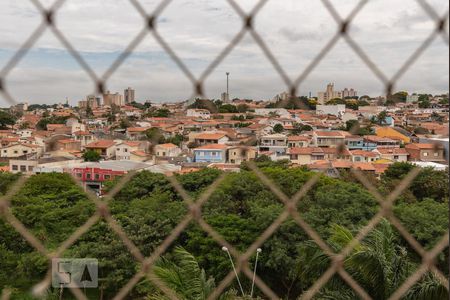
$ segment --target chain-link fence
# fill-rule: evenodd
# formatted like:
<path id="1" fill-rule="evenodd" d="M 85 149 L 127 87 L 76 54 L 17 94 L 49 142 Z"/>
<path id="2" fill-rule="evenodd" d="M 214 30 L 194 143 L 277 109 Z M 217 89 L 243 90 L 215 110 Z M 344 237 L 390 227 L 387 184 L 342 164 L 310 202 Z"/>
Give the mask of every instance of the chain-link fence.
<path id="1" fill-rule="evenodd" d="M 170 246 L 191 222 L 195 222 L 220 245 L 227 248 L 234 259 L 237 272 L 252 279 L 253 273 L 249 266 L 249 260 L 255 251 L 290 217 L 323 251 L 331 260 L 330 268 L 301 296 L 305 299 L 312 299 L 336 273 L 363 299 L 371 299 L 370 295 L 351 277 L 344 267 L 344 259 L 375 227 L 385 217 L 409 244 L 422 258 L 422 264 L 389 298 L 398 300 L 428 271 L 432 271 L 448 291 L 449 286 L 448 279 L 434 264 L 434 260 L 448 245 L 448 232 L 431 250 L 426 251 L 413 236 L 409 233 L 394 214 L 392 209 L 396 199 L 411 183 L 420 171 L 415 168 L 385 199 L 361 172 L 353 171 L 354 175 L 369 191 L 379 203 L 379 211 L 360 231 L 352 241 L 339 253 L 335 253 L 311 226 L 306 222 L 297 208 L 297 204 L 308 191 L 313 189 L 319 175 L 313 177 L 290 199 L 262 172 L 253 164 L 248 165 L 258 177 L 284 205 L 285 209 L 245 252 L 241 252 L 228 242 L 202 217 L 201 208 L 226 176 L 219 177 L 195 202 L 173 175 L 167 179 L 183 199 L 189 209 L 186 215 L 149 257 L 145 257 L 128 236 L 110 212 L 108 204 L 132 177 L 135 173 L 130 173 L 122 179 L 107 196 L 100 198 L 87 191 L 88 196 L 96 206 L 96 212 L 64 242 L 54 251 L 50 252 L 11 212 L 10 200 L 20 189 L 27 179 L 24 175 L 0 200 L 0 214 L 11 225 L 40 253 L 46 256 L 50 262 L 52 258 L 57 258 L 102 218 L 120 238 L 134 257 L 141 265 L 140 271 L 118 292 L 114 299 L 123 299 L 142 278 L 146 277 L 157 286 L 171 299 L 178 299 L 177 294 L 165 285 L 153 272 L 153 267 L 156 261 Z M 442 38 L 448 46 L 449 40 L 446 30 L 448 11 L 441 15 L 424 0 L 416 1 L 427 15 L 435 24 L 435 28 L 404 63 L 392 77 L 388 77 L 369 57 L 348 32 L 355 17 L 369 1 L 360 0 L 348 16 L 341 16 L 330 0 L 321 1 L 337 24 L 337 31 L 296 79 L 289 77 L 275 56 L 254 27 L 254 18 L 269 0 L 261 0 L 247 14 L 235 0 L 227 0 L 235 12 L 242 19 L 242 28 L 197 79 L 160 34 L 156 25 L 159 17 L 164 10 L 172 1 L 164 0 L 149 14 L 137 0 L 129 0 L 145 21 L 145 25 L 126 48 L 100 77 L 76 50 L 55 23 L 55 16 L 67 0 L 58 0 L 47 9 L 37 0 L 30 0 L 42 15 L 42 21 L 0 72 L 0 92 L 12 105 L 17 103 L 5 83 L 9 73 L 16 67 L 45 31 L 50 30 L 63 45 L 95 84 L 98 94 L 102 94 L 110 77 L 143 40 L 147 34 L 151 34 L 191 82 L 194 96 L 204 97 L 203 83 L 247 33 L 251 36 L 283 80 L 292 97 L 296 97 L 296 93 L 299 87 L 339 40 L 344 40 L 354 52 L 370 69 L 383 84 L 387 95 L 391 94 L 397 82 L 413 63 L 417 60 L 435 39 Z M 236 277 L 232 270 L 210 295 L 209 299 L 217 299 Z M 272 299 L 280 298 L 257 275 L 255 282 L 264 295 Z M 34 287 L 34 293 L 39 294 L 51 285 L 51 268 L 43 281 Z M 86 299 L 85 293 L 74 287 L 71 291 L 77 299 Z M 9 299 L 8 290 L 4 290 L 2 299 Z"/>

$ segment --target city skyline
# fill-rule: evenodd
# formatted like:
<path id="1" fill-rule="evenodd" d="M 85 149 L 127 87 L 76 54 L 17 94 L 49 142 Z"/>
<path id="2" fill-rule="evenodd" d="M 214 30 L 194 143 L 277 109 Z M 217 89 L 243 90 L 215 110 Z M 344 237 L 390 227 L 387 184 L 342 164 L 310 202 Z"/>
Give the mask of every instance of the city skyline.
<path id="1" fill-rule="evenodd" d="M 225 1 L 203 2 L 205 1 L 174 1 L 166 8 L 158 19 L 158 29 L 161 35 L 197 78 L 215 57 L 240 30 L 242 22 Z M 255 19 L 255 28 L 291 78 L 298 76 L 336 31 L 336 25 L 330 14 L 320 3 L 304 1 L 288 1 L 283 5 L 270 0 L 262 9 Z M 112 3 L 107 6 L 100 1 L 91 1 L 89 5 L 68 1 L 56 15 L 56 24 L 99 76 L 104 72 L 142 27 L 142 19 L 127 1 Z M 429 34 L 434 28 L 435 24 L 413 0 L 409 6 L 403 5 L 404 1 L 390 1 L 390 11 L 380 10 L 387 1 L 371 1 L 356 17 L 350 28 L 350 34 L 389 78 Z M 64 102 L 67 96 L 73 105 L 95 90 L 93 83 L 48 30 L 6 79 L 6 85 L 15 99 L 32 103 Z M 107 83 L 107 88 L 112 91 L 121 91 L 129 85 L 136 89 L 136 99 L 140 101 L 170 102 L 187 100 L 192 94 L 192 84 L 149 34 Z M 231 72 L 230 83 L 230 97 L 261 99 L 270 99 L 277 94 L 286 90 L 286 86 L 252 38 L 247 33 L 244 38 L 204 82 L 205 93 L 207 98 L 219 98 L 226 88 L 225 72 Z M 344 41 L 340 40 L 300 87 L 298 95 L 316 94 L 330 81 L 340 78 L 345 78 L 336 83 L 343 88 L 348 86 L 371 96 L 383 95 L 384 86 L 352 51 Z M 447 47 L 439 36 L 419 59 L 398 82 L 395 90 L 439 94 L 448 92 L 448 62 Z M 1 29 L 0 67 L 4 66 L 15 50 L 39 23 L 41 17 L 31 3 L 8 0 L 0 4 Z M 340 1 L 338 12 L 343 16 L 347 15 L 358 1 Z M 429 1 L 437 11 L 445 11 L 449 5 L 444 1 Z M 248 11 L 256 1 L 246 0 L 239 3 Z M 151 11 L 157 1 L 141 1 L 147 10 Z M 0 95 L 0 104 L 4 106 L 8 104 Z M 14 26 L 18 21 L 24 25 L 19 29 Z M 129 14 L 120 13 L 129 10 Z"/>

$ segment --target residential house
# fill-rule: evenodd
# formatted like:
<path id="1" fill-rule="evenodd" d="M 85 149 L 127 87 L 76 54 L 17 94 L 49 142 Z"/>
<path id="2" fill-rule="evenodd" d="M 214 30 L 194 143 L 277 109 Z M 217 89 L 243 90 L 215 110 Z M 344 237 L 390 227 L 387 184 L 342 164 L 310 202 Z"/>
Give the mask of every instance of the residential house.
<path id="1" fill-rule="evenodd" d="M 116 145 L 115 141 L 111 140 L 99 140 L 86 145 L 85 148 L 87 150 L 91 150 L 95 151 L 101 155 L 102 157 L 107 159 L 111 158 L 115 156 Z"/>
<path id="2" fill-rule="evenodd" d="M 58 151 L 64 151 L 68 152 L 77 151 L 81 151 L 81 142 L 73 139 L 60 139 L 56 141 L 55 146 L 55 150 Z"/>
<path id="3" fill-rule="evenodd" d="M 443 145 L 438 143 L 433 144 L 431 143 L 413 143 L 405 145 L 405 149 L 409 154 L 409 160 L 413 161 L 436 162 L 445 162 L 444 149 Z"/>
<path id="4" fill-rule="evenodd" d="M 304 148 L 289 148 L 287 153 L 289 156 L 292 163 L 300 165 L 307 165 L 312 163 L 315 161 L 324 160 L 325 158 L 325 154 L 323 150 L 323 148 L 317 147 L 306 147 Z"/>
<path id="5" fill-rule="evenodd" d="M 286 153 L 288 146 L 288 138 L 286 135 L 282 134 L 273 134 L 269 135 L 265 135 L 261 136 L 259 140 L 258 151 L 261 152 L 273 152 L 279 155 L 282 155 Z"/>
<path id="6" fill-rule="evenodd" d="M 194 157 L 194 161 L 197 162 L 224 163 L 227 161 L 227 156 L 226 158 L 227 150 L 228 146 L 221 144 L 211 144 L 207 145 L 204 145 L 197 148 L 193 149 Z"/>
<path id="7" fill-rule="evenodd" d="M 217 144 L 226 144 L 230 139 L 227 135 L 226 133 L 220 132 L 212 133 L 204 132 L 206 133 L 195 134 L 193 135 L 193 139 L 194 143 L 198 145 Z"/>
<path id="8" fill-rule="evenodd" d="M 4 147 L 0 149 L 0 157 L 8 158 L 12 158 L 23 157 L 23 156 L 39 158 L 42 155 L 43 151 L 43 147 L 37 145 L 31 144 L 26 144 L 18 143 L 16 144 L 12 144 L 8 146 Z"/>
<path id="9" fill-rule="evenodd" d="M 367 135 L 365 136 L 364 137 L 364 141 L 368 144 L 372 145 L 375 144 L 376 148 L 400 148 L 400 144 L 402 143 L 402 139 L 398 137 L 390 137 L 392 138 L 386 137 L 382 137 L 374 135 Z M 366 149 L 369 150 L 371 149 Z"/>
<path id="10" fill-rule="evenodd" d="M 371 151 L 377 148 L 377 143 L 374 142 L 365 138 L 364 137 L 351 135 L 352 136 L 346 136 L 345 139 L 345 146 L 350 150 L 362 150 Z"/>
<path id="11" fill-rule="evenodd" d="M 312 144 L 317 147 L 337 147 L 345 144 L 345 138 L 346 134 L 340 131 L 314 131 L 313 134 L 312 140 Z"/>
<path id="12" fill-rule="evenodd" d="M 252 160 L 256 158 L 256 151 L 255 147 L 243 146 L 237 146 L 233 147 L 228 148 L 228 162 L 234 164 L 240 164 L 243 162 Z"/>
<path id="13" fill-rule="evenodd" d="M 408 161 L 408 157 L 409 155 L 408 151 L 404 148 L 378 148 L 373 152 L 379 153 L 381 157 L 381 159 L 385 159 L 389 160 L 393 162 L 404 162 Z"/>
<path id="14" fill-rule="evenodd" d="M 377 136 L 381 137 L 394 138 L 398 138 L 400 139 L 406 144 L 411 142 L 411 135 L 407 133 L 407 132 L 396 127 L 395 128 L 391 127 L 381 127 L 377 126 L 376 128 L 375 126 L 375 132 Z"/>
<path id="15" fill-rule="evenodd" d="M 354 151 L 350 151 L 351 155 L 352 162 L 373 162 L 379 159 L 380 158 L 380 154 L 372 151 L 360 150 L 352 150 Z"/>
<path id="16" fill-rule="evenodd" d="M 178 146 L 172 143 L 165 143 L 167 144 L 163 144 L 155 145 L 155 146 L 153 150 L 155 155 L 158 157 L 176 157 L 180 155 L 182 151 Z"/>
<path id="17" fill-rule="evenodd" d="M 140 143 L 136 141 L 125 141 L 115 145 L 115 159 L 118 160 L 130 160 L 131 152 L 136 151 L 137 151 Z"/>
<path id="18" fill-rule="evenodd" d="M 199 118 L 204 119 L 210 119 L 211 117 L 210 111 L 209 111 L 205 109 L 188 109 L 186 112 L 186 116 L 189 117 Z"/>
<path id="19" fill-rule="evenodd" d="M 128 127 L 126 130 L 126 137 L 131 140 L 138 140 L 144 137 L 145 137 L 146 132 L 148 129 L 149 128 L 141 127 Z"/>
<path id="20" fill-rule="evenodd" d="M 299 136 L 291 135 L 293 136 L 288 136 L 288 146 L 289 148 L 302 147 L 308 147 L 311 141 L 311 138 L 307 136 Z"/>
<path id="21" fill-rule="evenodd" d="M 78 131 L 73 133 L 73 136 L 75 140 L 80 141 L 81 147 L 83 148 L 87 145 L 96 140 L 96 139 L 95 135 L 94 135 L 88 131 Z"/>

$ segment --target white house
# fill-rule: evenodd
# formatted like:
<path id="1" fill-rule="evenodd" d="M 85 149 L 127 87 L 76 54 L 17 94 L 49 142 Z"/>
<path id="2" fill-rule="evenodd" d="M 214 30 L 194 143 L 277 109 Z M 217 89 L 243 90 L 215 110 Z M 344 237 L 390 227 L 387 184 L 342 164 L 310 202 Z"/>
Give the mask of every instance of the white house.
<path id="1" fill-rule="evenodd" d="M 317 105 L 316 108 L 316 114 L 319 115 L 333 115 L 340 118 L 343 116 L 346 110 L 346 108 L 344 104 L 338 104 L 336 105 Z"/>
<path id="2" fill-rule="evenodd" d="M 210 119 L 211 117 L 211 115 L 209 111 L 205 109 L 188 109 L 186 112 L 186 114 L 188 117 L 192 117 L 204 119 Z"/>
<path id="3" fill-rule="evenodd" d="M 38 158 L 42 155 L 43 151 L 43 147 L 37 145 L 31 144 L 23 144 L 17 143 L 19 144 L 14 144 L 4 147 L 0 149 L 0 157 L 13 158 L 19 157 L 23 156 L 34 155 Z"/>
<path id="4" fill-rule="evenodd" d="M 181 153 L 181 149 L 176 145 L 171 143 L 168 143 L 164 144 L 156 145 L 154 148 L 154 152 L 157 157 L 176 157 L 180 155 Z"/>

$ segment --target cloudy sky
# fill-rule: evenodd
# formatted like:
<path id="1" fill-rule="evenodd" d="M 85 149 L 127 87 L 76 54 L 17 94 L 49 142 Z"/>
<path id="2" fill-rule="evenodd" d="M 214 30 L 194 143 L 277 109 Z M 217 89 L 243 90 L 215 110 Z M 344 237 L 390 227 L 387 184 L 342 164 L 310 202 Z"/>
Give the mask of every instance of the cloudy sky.
<path id="1" fill-rule="evenodd" d="M 58 12 L 56 20 L 57 25 L 92 68 L 100 76 L 143 27 L 143 20 L 128 0 L 67 0 Z M 160 16 L 157 23 L 159 32 L 195 76 L 199 76 L 216 56 L 239 31 L 242 23 L 226 0 L 173 0 Z M 336 23 L 319 0 L 270 0 L 261 10 L 255 21 L 256 29 L 291 78 L 300 74 L 336 31 Z M 414 0 L 371 0 L 354 20 L 350 32 L 353 37 L 387 76 L 392 76 L 413 51 L 433 31 L 434 23 Z M 67 97 L 73 105 L 95 89 L 85 73 L 50 32 L 46 31 L 27 55 L 7 77 L 7 86 L 17 100 L 32 103 L 49 103 L 62 102 Z M 151 36 L 147 35 L 145 39 L 109 80 L 108 89 L 121 92 L 128 86 L 135 88 L 138 101 L 178 101 L 188 99 L 193 92 L 190 82 Z M 247 35 L 205 81 L 206 95 L 217 99 L 225 89 L 225 72 L 231 72 L 230 83 L 232 97 L 269 99 L 287 88 L 252 37 Z M 299 93 L 305 95 L 323 90 L 328 82 L 334 82 L 337 89 L 354 88 L 361 94 L 380 95 L 384 87 L 363 62 L 356 56 L 345 42 L 341 39 L 300 87 Z M 439 37 L 398 83 L 397 91 L 443 93 L 449 90 L 449 67 L 448 46 Z M 40 23 L 41 17 L 33 5 L 27 0 L 0 0 L 0 69 L 4 66 L 17 48 Z M 346 16 L 356 4 L 357 0 L 333 0 L 341 16 Z M 427 0 L 439 13 L 444 14 L 448 9 L 448 0 Z M 244 10 L 249 11 L 258 0 L 237 0 Z M 158 0 L 139 0 L 149 12 L 156 7 Z M 41 0 L 46 6 L 51 5 L 52 0 Z M 0 107 L 6 103 L 0 95 Z"/>

